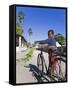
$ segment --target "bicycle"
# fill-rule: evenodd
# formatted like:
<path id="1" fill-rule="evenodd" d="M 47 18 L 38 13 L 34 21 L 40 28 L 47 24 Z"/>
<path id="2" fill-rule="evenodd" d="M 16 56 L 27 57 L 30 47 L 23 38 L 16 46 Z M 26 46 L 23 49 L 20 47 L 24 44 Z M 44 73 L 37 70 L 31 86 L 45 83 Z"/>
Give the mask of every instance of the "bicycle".
<path id="1" fill-rule="evenodd" d="M 61 67 L 61 56 L 57 54 L 59 53 L 55 52 L 54 51 L 54 55 L 52 49 L 49 49 L 48 53 L 49 57 L 49 62 L 50 62 L 48 68 L 47 70 L 47 64 L 46 66 L 45 60 L 43 54 L 44 49 L 42 48 L 39 50 L 42 51 L 38 54 L 37 59 L 37 66 L 39 70 L 38 74 L 40 75 L 38 76 L 42 76 L 43 73 L 48 74 L 51 76 L 52 73 L 52 65 L 51 67 L 52 64 L 53 63 L 55 62 L 53 61 L 57 62 L 58 66 L 58 70 L 59 68 L 58 73 L 56 67 L 55 70 L 56 74 L 54 75 L 52 75 L 55 79 L 55 77 L 58 78 L 59 82 L 61 79 L 62 72 Z M 46 72 L 44 72 L 44 67 L 45 65 Z M 52 63 L 50 61 L 51 61 L 52 57 L 53 59 Z M 54 56 L 56 58 L 53 58 Z M 59 62 L 59 63 L 58 64 L 58 62 Z M 51 64 L 51 65 L 50 66 L 50 64 Z"/>

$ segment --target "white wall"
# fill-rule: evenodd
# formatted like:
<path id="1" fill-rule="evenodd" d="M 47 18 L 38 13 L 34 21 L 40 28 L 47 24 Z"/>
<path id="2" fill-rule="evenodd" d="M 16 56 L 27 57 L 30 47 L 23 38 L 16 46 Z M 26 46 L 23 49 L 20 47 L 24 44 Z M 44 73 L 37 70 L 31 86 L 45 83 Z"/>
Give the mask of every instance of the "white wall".
<path id="1" fill-rule="evenodd" d="M 9 40 L 8 42 L 9 38 L 9 8 L 8 6 L 12 4 L 28 4 L 32 5 L 31 4 L 35 5 L 39 5 L 52 6 L 63 6 L 68 7 L 69 5 L 69 0 L 0 0 L 0 90 L 28 90 L 26 89 L 31 90 L 43 90 L 41 89 L 46 90 L 66 90 L 64 89 L 68 90 L 69 86 L 69 83 L 57 84 L 48 84 L 38 85 L 34 85 L 30 86 L 32 85 L 24 86 L 18 86 L 14 87 L 8 84 L 8 80 L 9 74 L 8 76 L 9 70 Z M 68 10 L 69 11 L 69 7 Z M 67 13 L 69 14 L 69 12 Z M 69 22 L 69 19 L 68 20 Z M 69 36 L 68 37 L 69 39 Z M 69 61 L 68 62 L 69 64 Z"/>

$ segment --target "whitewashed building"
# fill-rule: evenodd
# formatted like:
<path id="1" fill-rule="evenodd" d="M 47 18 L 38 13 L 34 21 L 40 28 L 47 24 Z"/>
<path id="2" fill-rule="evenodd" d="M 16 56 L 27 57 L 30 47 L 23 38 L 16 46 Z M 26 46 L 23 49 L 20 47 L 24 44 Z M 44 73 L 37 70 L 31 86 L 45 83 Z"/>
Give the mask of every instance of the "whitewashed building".
<path id="1" fill-rule="evenodd" d="M 61 46 L 56 40 L 56 45 L 57 47 L 61 47 Z"/>
<path id="2" fill-rule="evenodd" d="M 19 52 L 27 49 L 27 43 L 26 39 L 22 36 L 20 35 L 16 35 L 16 52 Z"/>

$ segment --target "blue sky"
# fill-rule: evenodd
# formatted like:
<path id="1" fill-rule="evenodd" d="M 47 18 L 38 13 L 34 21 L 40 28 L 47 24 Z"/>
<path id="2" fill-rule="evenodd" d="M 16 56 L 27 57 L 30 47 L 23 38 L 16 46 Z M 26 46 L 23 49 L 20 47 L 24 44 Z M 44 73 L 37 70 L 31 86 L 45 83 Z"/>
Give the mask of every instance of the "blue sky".
<path id="1" fill-rule="evenodd" d="M 20 6 L 16 7 L 16 16 L 18 12 L 21 11 L 25 14 L 24 21 L 22 24 L 22 26 L 24 30 L 24 34 L 23 34 L 27 41 L 29 42 L 29 41 L 33 43 L 35 41 L 41 40 L 45 40 L 47 37 L 47 33 L 49 29 L 53 29 L 56 35 L 56 33 L 59 33 L 65 36 L 66 28 L 65 24 L 66 22 L 65 23 L 66 19 L 66 15 L 65 17 L 66 13 L 65 9 L 60 9 L 46 8 L 39 8 L 25 7 L 18 7 Z M 32 36 L 29 36 L 28 31 L 28 30 L 31 26 L 33 32 Z"/>

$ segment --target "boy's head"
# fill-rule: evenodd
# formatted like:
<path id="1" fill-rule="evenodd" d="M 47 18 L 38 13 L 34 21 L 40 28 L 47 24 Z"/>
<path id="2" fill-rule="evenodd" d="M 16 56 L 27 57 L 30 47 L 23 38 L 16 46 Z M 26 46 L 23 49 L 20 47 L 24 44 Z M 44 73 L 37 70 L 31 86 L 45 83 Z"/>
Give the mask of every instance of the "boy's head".
<path id="1" fill-rule="evenodd" d="M 49 30 L 48 33 L 48 38 L 53 38 L 54 36 L 54 31 L 53 30 Z"/>

